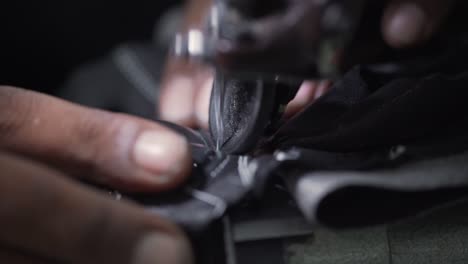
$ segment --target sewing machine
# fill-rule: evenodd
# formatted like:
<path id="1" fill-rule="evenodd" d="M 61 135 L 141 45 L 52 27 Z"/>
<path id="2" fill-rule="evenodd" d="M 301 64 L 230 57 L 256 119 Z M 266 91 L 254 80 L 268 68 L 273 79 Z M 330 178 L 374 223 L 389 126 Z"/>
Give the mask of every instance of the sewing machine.
<path id="1" fill-rule="evenodd" d="M 210 106 L 209 124 L 212 137 L 216 140 L 217 148 L 225 153 L 241 154 L 251 151 L 257 146 L 262 145 L 281 123 L 281 118 L 287 104 L 295 95 L 304 79 L 332 79 L 337 77 L 356 63 L 356 56 L 361 62 L 374 53 L 366 48 L 355 48 L 356 39 L 372 36 L 368 33 L 379 29 L 366 26 L 359 26 L 365 8 L 370 6 L 365 1 L 307 0 L 294 2 L 280 1 L 216 0 L 211 7 L 204 30 L 189 30 L 187 34 L 178 34 L 175 39 L 173 50 L 175 55 L 212 64 L 216 70 Z M 365 43 L 370 43 L 367 38 Z"/>

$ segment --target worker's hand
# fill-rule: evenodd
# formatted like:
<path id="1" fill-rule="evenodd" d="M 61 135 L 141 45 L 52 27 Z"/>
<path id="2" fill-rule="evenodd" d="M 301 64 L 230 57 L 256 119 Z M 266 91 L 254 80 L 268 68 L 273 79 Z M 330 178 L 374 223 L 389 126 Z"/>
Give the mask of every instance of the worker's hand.
<path id="1" fill-rule="evenodd" d="M 212 74 L 205 66 L 189 63 L 180 59 L 175 59 L 171 57 L 168 61 L 163 83 L 163 88 L 159 109 L 162 118 L 169 121 L 188 126 L 206 128 L 208 124 L 208 118 L 209 100 L 212 81 Z M 436 32 L 453 5 L 454 0 L 389 0 L 382 18 L 382 34 L 387 43 L 394 48 L 404 48 L 422 44 Z M 330 86 L 330 82 L 317 82 L 310 81 L 303 84 L 296 97 L 287 108 L 286 116 L 290 116 L 299 111 L 325 93 Z M 277 38 L 287 38 L 286 43 L 290 41 L 288 36 L 281 32 L 298 32 L 294 30 L 277 30 L 283 27 L 289 27 L 288 20 L 271 19 L 267 17 L 259 21 L 258 34 L 263 34 L 262 38 L 253 36 L 253 39 L 275 39 L 275 36 L 263 36 L 265 34 L 278 34 Z M 185 30 L 190 27 L 197 28 L 204 24 L 199 21 L 206 17 L 201 14 L 208 9 L 193 8 L 189 5 L 187 16 L 191 18 L 185 25 Z M 300 5 L 311 0 L 299 0 L 297 1 L 288 1 L 293 5 Z M 289 9 L 293 12 L 304 9 L 299 7 Z M 272 43 L 281 43 L 281 41 L 272 41 Z M 210 0 L 203 0 L 203 2 L 210 2 Z M 192 13 L 199 12 L 198 16 Z"/>
<path id="2" fill-rule="evenodd" d="M 159 191 L 174 187 L 184 179 L 192 165 L 186 140 L 160 125 L 133 117 L 85 108 L 44 95 L 16 88 L 0 87 L 0 224 L 4 227 L 0 233 L 0 263 L 48 263 L 52 261 L 62 263 L 191 263 L 191 253 L 186 240 L 177 228 L 140 207 L 129 202 L 115 201 L 108 195 L 78 183 L 73 177 L 128 191 Z"/>

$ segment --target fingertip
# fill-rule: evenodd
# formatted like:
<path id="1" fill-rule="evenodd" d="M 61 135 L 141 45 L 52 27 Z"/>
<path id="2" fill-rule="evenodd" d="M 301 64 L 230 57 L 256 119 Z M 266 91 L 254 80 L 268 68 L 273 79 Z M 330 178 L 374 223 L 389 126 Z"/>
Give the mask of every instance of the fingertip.
<path id="1" fill-rule="evenodd" d="M 428 15 L 422 6 L 417 3 L 409 1 L 399 1 L 390 4 L 384 14 L 382 25 L 383 36 L 386 42 L 391 46 L 395 48 L 402 48 L 414 46 L 425 40 L 428 31 L 427 27 L 429 23 L 429 19 Z"/>
<path id="2" fill-rule="evenodd" d="M 135 165 L 147 173 L 141 173 L 142 179 L 149 180 L 148 183 L 159 188 L 163 187 L 167 188 L 171 188 L 182 182 L 188 176 L 191 166 L 191 162 L 190 149 L 186 138 L 174 132 L 164 128 L 165 129 L 151 130 L 143 131 L 137 138 L 134 144 L 132 152 L 133 160 Z"/>

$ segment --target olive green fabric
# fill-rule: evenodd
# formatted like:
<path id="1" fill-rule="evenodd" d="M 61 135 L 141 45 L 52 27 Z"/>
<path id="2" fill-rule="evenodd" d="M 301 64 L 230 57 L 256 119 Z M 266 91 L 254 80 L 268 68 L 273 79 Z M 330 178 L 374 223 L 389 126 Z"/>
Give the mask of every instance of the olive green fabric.
<path id="1" fill-rule="evenodd" d="M 285 243 L 285 264 L 327 264 L 332 263 L 349 264 L 353 263 L 368 264 L 404 264 L 409 263 L 413 264 L 468 263 L 468 200 L 463 200 L 437 209 L 410 219 L 389 225 L 356 230 L 338 231 L 321 229 L 316 231 L 314 236 L 302 240 L 289 241 Z"/>

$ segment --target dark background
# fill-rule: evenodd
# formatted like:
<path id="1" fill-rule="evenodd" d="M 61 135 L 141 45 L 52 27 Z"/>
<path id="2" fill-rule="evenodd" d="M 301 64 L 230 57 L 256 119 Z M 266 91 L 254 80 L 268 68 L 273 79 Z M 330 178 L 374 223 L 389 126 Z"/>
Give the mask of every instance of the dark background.
<path id="1" fill-rule="evenodd" d="M 55 0 L 31 1 L 0 1 L 0 31 L 1 35 L 0 48 L 0 84 L 13 85 L 53 93 L 64 81 L 72 70 L 82 63 L 89 61 L 103 55 L 118 43 L 130 40 L 150 40 L 155 22 L 168 7 L 175 5 L 180 1 L 162 0 L 134 0 L 120 1 L 98 0 Z"/>

